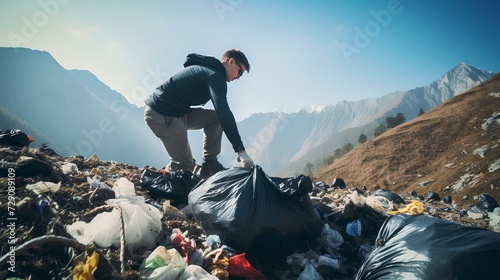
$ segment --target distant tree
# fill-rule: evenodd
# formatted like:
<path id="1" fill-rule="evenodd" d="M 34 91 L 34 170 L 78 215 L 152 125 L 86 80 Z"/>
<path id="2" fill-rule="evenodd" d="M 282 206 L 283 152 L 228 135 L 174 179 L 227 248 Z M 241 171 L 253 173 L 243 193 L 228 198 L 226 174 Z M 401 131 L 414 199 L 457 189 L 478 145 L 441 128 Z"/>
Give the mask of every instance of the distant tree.
<path id="1" fill-rule="evenodd" d="M 360 134 L 358 138 L 358 142 L 361 144 L 365 143 L 367 141 L 367 137 L 366 135 L 362 133 L 363 134 Z"/>
<path id="2" fill-rule="evenodd" d="M 423 114 L 425 113 L 423 109 L 421 107 L 418 114 L 418 116 L 424 115 Z"/>
<path id="3" fill-rule="evenodd" d="M 374 133 L 374 137 L 376 137 L 380 135 L 386 131 L 387 129 L 385 125 L 382 124 L 380 125 L 376 128 L 375 129 Z"/>
<path id="4" fill-rule="evenodd" d="M 395 118 L 396 122 L 396 126 L 401 124 L 407 121 L 406 120 L 406 119 L 403 113 L 398 113 Z"/>
<path id="5" fill-rule="evenodd" d="M 304 170 L 304 173 L 309 176 L 312 176 L 313 174 L 314 165 L 310 162 L 307 162 Z"/>
<path id="6" fill-rule="evenodd" d="M 323 165 L 329 165 L 333 163 L 335 159 L 335 157 L 334 156 L 330 156 L 326 158 L 323 161 Z"/>
<path id="7" fill-rule="evenodd" d="M 406 121 L 405 117 L 403 113 L 399 113 L 394 117 L 387 117 L 386 120 L 386 125 L 387 129 L 389 129 L 395 127 L 400 124 L 404 123 Z"/>
<path id="8" fill-rule="evenodd" d="M 354 147 L 351 143 L 347 143 L 347 144 L 343 146 L 342 151 L 342 155 L 346 154 L 354 148 Z"/>
<path id="9" fill-rule="evenodd" d="M 396 121 L 395 117 L 387 117 L 386 120 L 386 128 L 388 129 L 392 128 L 396 126 Z"/>
<path id="10" fill-rule="evenodd" d="M 344 145 L 341 149 L 339 148 L 334 151 L 333 155 L 328 157 L 323 160 L 323 164 L 326 165 L 332 164 L 335 160 L 341 157 L 353 149 L 354 147 L 351 143 L 347 143 L 349 144 Z M 309 168 L 314 169 L 314 166 L 311 164 L 310 166 L 308 162 L 306 165 L 306 167 L 304 173 L 307 173 Z"/>
<path id="11" fill-rule="evenodd" d="M 334 152 L 333 158 L 334 156 L 334 158 L 338 158 L 342 156 L 343 155 L 342 150 L 343 149 L 336 149 Z"/>

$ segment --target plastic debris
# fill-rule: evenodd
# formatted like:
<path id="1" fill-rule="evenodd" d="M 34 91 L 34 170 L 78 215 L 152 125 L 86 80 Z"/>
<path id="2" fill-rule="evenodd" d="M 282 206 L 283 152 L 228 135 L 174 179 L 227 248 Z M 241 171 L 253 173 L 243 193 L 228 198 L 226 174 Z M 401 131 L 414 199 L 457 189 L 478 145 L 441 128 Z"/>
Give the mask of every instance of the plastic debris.
<path id="1" fill-rule="evenodd" d="M 25 189 L 31 190 L 35 193 L 38 194 L 50 192 L 53 193 L 57 192 L 60 188 L 61 186 L 61 182 L 60 182 L 56 184 L 52 182 L 38 181 L 40 182 L 38 182 L 34 184 L 28 184 Z"/>
<path id="2" fill-rule="evenodd" d="M 346 227 L 346 232 L 349 236 L 354 237 L 360 237 L 362 234 L 362 228 L 361 221 L 358 219 L 355 220 L 350 222 L 349 222 Z"/>
<path id="3" fill-rule="evenodd" d="M 332 183 L 331 187 L 334 188 L 344 189 L 346 188 L 346 184 L 344 180 L 341 178 L 335 178 Z"/>
<path id="4" fill-rule="evenodd" d="M 95 250 L 91 255 L 87 257 L 85 264 L 81 261 L 74 267 L 73 272 L 73 279 L 76 280 L 95 280 L 94 276 L 93 276 L 98 267 L 99 261 L 100 256 L 99 255 Z"/>
<path id="5" fill-rule="evenodd" d="M 131 182 L 126 178 L 122 177 L 115 181 L 112 188 L 115 193 L 116 198 L 127 197 L 134 197 L 135 195 L 135 191 L 134 184 Z"/>
<path id="6" fill-rule="evenodd" d="M 404 204 L 405 202 L 399 195 L 387 190 L 383 189 L 379 189 L 375 191 L 374 196 L 381 196 L 385 197 L 394 203 L 400 204 Z"/>
<path id="7" fill-rule="evenodd" d="M 78 173 L 79 171 L 77 165 L 73 163 L 66 163 L 60 167 L 64 175 L 65 174 Z"/>
<path id="8" fill-rule="evenodd" d="M 435 192 L 429 192 L 427 196 L 427 200 L 430 201 L 440 201 L 440 197 L 439 194 L 438 194 Z"/>
<path id="9" fill-rule="evenodd" d="M 400 209 L 396 211 L 388 211 L 388 214 L 392 215 L 401 214 L 409 214 L 414 215 L 423 214 L 425 210 L 423 203 L 417 200 L 413 200 L 410 204 L 406 205 L 405 207 Z"/>
<path id="10" fill-rule="evenodd" d="M 481 208 L 489 212 L 492 212 L 496 207 L 500 207 L 499 206 L 497 202 L 493 197 L 486 193 L 483 193 L 478 196 L 478 201 Z"/>

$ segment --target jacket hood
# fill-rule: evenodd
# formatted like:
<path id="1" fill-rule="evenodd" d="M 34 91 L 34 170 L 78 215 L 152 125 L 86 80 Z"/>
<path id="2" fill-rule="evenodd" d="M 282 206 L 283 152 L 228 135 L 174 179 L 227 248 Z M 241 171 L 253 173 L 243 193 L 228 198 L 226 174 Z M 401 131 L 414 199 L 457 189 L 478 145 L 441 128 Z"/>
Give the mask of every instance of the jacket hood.
<path id="1" fill-rule="evenodd" d="M 219 71 L 223 74 L 225 74 L 225 69 L 223 65 L 220 60 L 216 59 L 215 57 L 207 56 L 202 55 L 194 53 L 190 53 L 192 54 L 188 54 L 186 60 L 184 64 L 184 67 L 186 67 L 194 65 L 205 66 L 217 71 Z"/>

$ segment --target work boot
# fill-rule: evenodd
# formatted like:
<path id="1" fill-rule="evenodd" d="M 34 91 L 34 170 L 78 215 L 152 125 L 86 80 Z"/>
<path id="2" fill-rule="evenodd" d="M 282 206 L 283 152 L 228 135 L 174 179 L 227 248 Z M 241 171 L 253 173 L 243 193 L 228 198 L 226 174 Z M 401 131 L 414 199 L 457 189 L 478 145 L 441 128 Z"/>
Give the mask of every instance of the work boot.
<path id="1" fill-rule="evenodd" d="M 203 179 L 206 179 L 218 172 L 224 170 L 228 169 L 224 167 L 223 166 L 223 165 L 216 160 L 212 160 L 214 161 L 206 161 L 202 163 L 201 169 L 199 173 L 199 177 Z"/>

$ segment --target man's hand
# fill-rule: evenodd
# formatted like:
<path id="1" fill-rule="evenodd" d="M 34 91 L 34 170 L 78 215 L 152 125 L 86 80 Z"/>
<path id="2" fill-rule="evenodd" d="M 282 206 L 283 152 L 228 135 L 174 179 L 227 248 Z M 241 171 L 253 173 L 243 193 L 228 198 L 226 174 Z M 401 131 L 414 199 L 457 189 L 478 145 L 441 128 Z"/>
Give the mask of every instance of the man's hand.
<path id="1" fill-rule="evenodd" d="M 252 168 L 254 166 L 254 162 L 253 161 L 247 153 L 243 149 L 243 151 L 238 152 L 238 162 L 241 162 L 243 168 L 248 169 Z"/>

